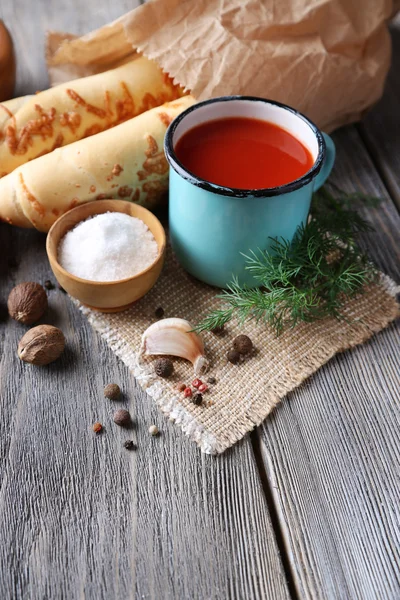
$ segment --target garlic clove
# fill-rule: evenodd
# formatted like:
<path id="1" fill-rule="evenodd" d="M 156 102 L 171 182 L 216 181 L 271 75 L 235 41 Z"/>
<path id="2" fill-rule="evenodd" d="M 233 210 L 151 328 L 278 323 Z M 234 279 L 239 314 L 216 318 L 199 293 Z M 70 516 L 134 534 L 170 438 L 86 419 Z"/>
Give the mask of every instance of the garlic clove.
<path id="1" fill-rule="evenodd" d="M 205 373 L 208 367 L 208 362 L 204 354 L 204 347 L 203 342 L 199 335 L 193 331 L 193 326 L 186 320 L 178 318 L 169 318 L 158 321 L 150 326 L 143 334 L 140 351 L 140 355 L 170 355 L 186 359 L 192 362 L 195 374 L 199 375 Z"/>

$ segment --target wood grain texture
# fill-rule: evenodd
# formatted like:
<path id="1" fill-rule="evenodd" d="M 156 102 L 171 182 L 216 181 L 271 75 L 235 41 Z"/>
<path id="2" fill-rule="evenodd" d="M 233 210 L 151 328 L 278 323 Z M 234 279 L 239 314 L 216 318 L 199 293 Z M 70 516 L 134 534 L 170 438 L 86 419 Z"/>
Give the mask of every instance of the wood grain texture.
<path id="1" fill-rule="evenodd" d="M 15 43 L 17 66 L 17 84 L 14 96 L 29 94 L 47 88 L 49 84 L 45 64 L 45 38 L 47 30 L 51 30 L 81 35 L 92 31 L 117 18 L 141 4 L 141 0 L 108 0 L 79 2 L 78 0 L 55 0 L 50 2 L 46 0 L 2 0 L 0 4 L 0 17 L 9 29 Z"/>
<path id="2" fill-rule="evenodd" d="M 128 372 L 92 330 L 66 296 L 57 290 L 49 292 L 50 310 L 45 321 L 63 328 L 69 343 L 61 361 L 40 369 L 20 363 L 14 351 L 26 328 L 6 319 L 5 300 L 12 286 L 24 280 L 45 281 L 50 273 L 44 250 L 44 236 L 34 231 L 24 232 L 0 224 L 0 598 L 180 599 L 287 599 L 289 595 L 251 442 L 247 438 L 219 458 L 202 455 L 172 424 L 165 422 Z M 273 511 L 299 598 L 399 599 L 399 451 L 397 442 L 399 425 L 398 325 L 393 326 L 363 346 L 336 358 L 282 403 L 275 413 L 252 437 L 265 465 L 269 501 L 276 502 Z M 76 0 L 36 1 L 33 9 L 28 0 L 2 0 L 0 14 L 10 28 L 16 42 L 18 65 L 17 95 L 47 87 L 43 53 L 46 28 L 81 34 L 97 27 L 131 9 L 136 2 L 125 0 L 80 3 Z M 335 178 L 341 186 L 386 194 L 354 128 L 346 128 L 334 137 L 340 148 Z M 399 220 L 389 200 L 368 214 L 379 230 L 376 235 L 363 237 L 380 267 L 399 280 Z M 103 398 L 103 384 L 118 381 L 126 395 L 118 407 L 128 407 L 136 423 L 128 433 L 112 424 L 113 404 Z M 388 188 L 395 194 L 398 178 L 389 159 L 397 140 L 393 140 L 379 167 Z M 98 419 L 107 427 L 104 435 L 96 436 L 90 427 Z M 155 422 L 163 432 L 159 438 L 151 438 L 146 429 Z M 125 451 L 122 441 L 131 437 L 139 448 L 134 452 Z M 397 118 L 397 104 L 392 102 L 384 119 Z"/>
<path id="3" fill-rule="evenodd" d="M 4 304 L 11 286 L 26 279 L 43 282 L 51 276 L 44 249 L 45 236 L 34 231 L 17 230 L 3 224 L 0 228 L 1 294 L 3 321 L 0 326 L 0 411 L 0 598 L 158 598 L 173 599 L 268 598 L 285 599 L 289 598 L 267 508 L 249 438 L 219 458 L 205 456 L 170 423 L 166 422 L 120 362 L 91 329 L 67 296 L 57 289 L 49 292 L 50 311 L 42 321 L 61 327 L 67 337 L 67 349 L 60 360 L 41 369 L 21 363 L 16 355 L 17 344 L 26 327 L 6 318 Z M 125 432 L 112 423 L 113 408 L 127 405 L 136 423 L 132 431 Z M 110 382 L 119 382 L 126 396 L 123 402 L 113 403 L 103 398 L 103 386 Z M 138 446 L 137 452 L 129 452 L 123 448 L 123 441 L 131 437 Z M 96 436 L 90 427 L 98 419 L 105 427 L 104 434 Z M 157 439 L 149 435 L 148 426 L 155 422 L 163 433 Z"/>
<path id="4" fill-rule="evenodd" d="M 400 119 L 398 115 L 400 103 L 400 14 L 398 14 L 391 25 L 393 49 L 392 56 L 392 63 L 386 84 L 385 92 L 381 100 L 366 116 L 359 127 L 361 135 L 388 190 L 400 211 L 400 154 L 399 150 L 400 128 Z"/>
<path id="5" fill-rule="evenodd" d="M 287 397 L 260 430 L 260 450 L 280 521 L 282 534 L 299 598 L 380 600 L 400 598 L 400 515 L 398 499 L 400 494 L 400 450 L 398 442 L 400 419 L 400 378 L 398 366 L 400 324 L 397 322 L 362 346 L 337 356 L 303 385 Z M 355 128 L 348 127 L 333 135 L 339 152 L 333 180 L 348 191 L 360 190 L 385 197 L 383 203 L 376 209 L 359 208 L 376 227 L 376 233 L 364 236 L 363 243 L 379 267 L 400 282 L 400 219 L 377 176 Z"/>
<path id="6" fill-rule="evenodd" d="M 67 349 L 59 361 L 41 369 L 20 363 L 16 355 L 16 347 L 26 328 L 8 319 L 5 304 L 8 293 L 15 284 L 25 280 L 43 281 L 52 277 L 45 253 L 45 236 L 34 231 L 17 230 L 2 224 L 0 228 L 0 489 L 0 599 L 141 599 L 217 600 L 232 598 L 288 600 L 289 595 L 249 438 L 221 457 L 204 456 L 170 423 L 165 422 L 149 398 L 136 385 L 130 373 L 98 337 L 68 298 L 60 290 L 49 291 L 50 310 L 44 321 L 59 326 L 67 337 Z M 48 28 L 83 33 L 99 26 L 133 8 L 135 3 L 127 0 L 88 2 L 59 0 L 55 3 L 38 0 L 33 10 L 28 0 L 8 0 L 1 2 L 0 15 L 13 32 L 18 58 L 18 94 L 28 93 L 47 86 L 43 55 L 44 31 Z M 115 405 L 128 407 L 135 421 L 133 431 L 125 432 L 112 423 L 113 403 L 103 398 L 103 385 L 118 381 L 125 393 L 124 401 Z M 98 419 L 106 427 L 103 435 L 96 436 L 90 427 Z M 159 438 L 150 437 L 147 427 L 156 422 L 162 433 Z M 138 449 L 132 453 L 124 449 L 123 441 L 132 437 Z"/>

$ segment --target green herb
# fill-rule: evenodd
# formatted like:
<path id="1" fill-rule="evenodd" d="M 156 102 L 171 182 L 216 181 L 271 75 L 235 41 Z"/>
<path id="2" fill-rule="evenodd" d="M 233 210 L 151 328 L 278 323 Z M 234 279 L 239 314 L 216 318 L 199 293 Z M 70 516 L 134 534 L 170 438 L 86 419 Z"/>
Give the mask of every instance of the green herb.
<path id="1" fill-rule="evenodd" d="M 374 231 L 371 227 L 352 206 L 358 200 L 370 206 L 377 206 L 379 198 L 357 194 L 346 194 L 335 186 L 329 185 L 340 197 L 335 197 L 326 186 L 313 196 L 311 216 L 307 224 L 298 228 L 292 242 L 282 239 L 273 239 L 269 251 L 249 252 L 246 268 L 261 284 L 260 289 L 240 285 L 235 277 L 229 287 L 217 296 L 223 301 L 222 307 L 210 313 L 195 327 L 196 331 L 210 330 L 221 327 L 234 317 L 242 323 L 249 319 L 267 322 L 279 334 L 286 328 L 294 327 L 300 322 L 311 322 L 329 316 L 342 320 L 341 307 L 345 299 L 361 292 L 364 286 L 376 277 L 376 269 L 365 254 L 357 245 L 355 239 L 358 233 Z"/>

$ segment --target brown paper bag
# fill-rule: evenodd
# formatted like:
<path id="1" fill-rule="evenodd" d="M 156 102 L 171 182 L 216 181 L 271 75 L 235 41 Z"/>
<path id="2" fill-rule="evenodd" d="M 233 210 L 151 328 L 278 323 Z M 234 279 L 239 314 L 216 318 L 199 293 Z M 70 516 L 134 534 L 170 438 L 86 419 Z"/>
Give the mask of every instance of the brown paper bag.
<path id="1" fill-rule="evenodd" d="M 48 64 L 52 84 L 104 70 L 135 57 L 136 50 L 153 59 L 180 84 L 191 91 L 199 100 L 226 94 L 240 94 L 260 96 L 284 102 L 303 112 L 326 131 L 358 119 L 381 95 L 390 60 L 390 39 L 386 23 L 393 11 L 393 0 L 252 0 L 151 0 L 112 23 L 78 39 L 70 35 L 50 33 L 48 39 Z"/>

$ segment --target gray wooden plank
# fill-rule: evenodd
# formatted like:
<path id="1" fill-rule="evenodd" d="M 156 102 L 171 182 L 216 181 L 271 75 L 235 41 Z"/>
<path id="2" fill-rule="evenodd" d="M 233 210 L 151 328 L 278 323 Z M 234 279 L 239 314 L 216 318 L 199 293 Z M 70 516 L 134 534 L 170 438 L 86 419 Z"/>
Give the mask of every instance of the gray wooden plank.
<path id="1" fill-rule="evenodd" d="M 391 24 L 391 29 L 393 49 L 392 62 L 386 85 L 384 94 L 381 100 L 364 118 L 360 126 L 360 132 L 377 167 L 393 199 L 400 211 L 400 155 L 399 151 L 400 125 L 399 111 L 400 101 L 400 13 Z"/>
<path id="2" fill-rule="evenodd" d="M 249 438 L 220 458 L 204 456 L 173 425 L 164 421 L 148 397 L 137 387 L 131 375 L 93 331 L 69 299 L 58 290 L 49 292 L 50 310 L 45 320 L 62 328 L 68 340 L 67 349 L 59 362 L 40 369 L 22 364 L 16 356 L 16 347 L 26 328 L 6 318 L 5 301 L 12 286 L 23 280 L 45 281 L 51 275 L 44 251 L 45 237 L 37 232 L 17 230 L 0 224 L 0 417 L 0 597 L 17 599 L 132 598 L 177 599 L 266 598 L 287 599 L 289 595 L 265 499 Z M 36 2 L 34 11 L 27 0 L 1 2 L 1 16 L 14 34 L 18 61 L 18 94 L 28 93 L 47 86 L 43 57 L 44 29 L 49 28 L 81 33 L 99 26 L 135 6 L 130 0 L 97 3 L 60 0 L 56 3 Z M 135 426 L 129 434 L 112 424 L 112 404 L 101 396 L 104 383 L 118 381 L 125 393 L 124 403 L 134 416 Z M 105 433 L 95 437 L 90 427 L 98 419 L 107 427 Z M 137 442 L 138 451 L 129 453 L 123 447 L 123 441 L 130 436 Z M 146 429 L 155 422 L 163 432 L 159 438 L 151 438 Z"/>
<path id="3" fill-rule="evenodd" d="M 50 309 L 45 321 L 60 327 L 65 332 L 68 342 L 66 352 L 58 362 L 42 368 L 22 364 L 16 356 L 16 346 L 26 327 L 6 319 L 0 324 L 0 411 L 0 597 L 5 598 L 180 598 L 289 598 L 287 588 L 250 441 L 246 439 L 220 458 L 205 456 L 174 426 L 163 419 L 151 401 L 137 386 L 126 368 L 91 329 L 80 313 L 61 291 L 49 291 Z M 8 292 L 15 283 L 31 279 L 42 282 L 51 275 L 44 249 L 45 237 L 37 232 L 22 232 L 2 224 L 0 228 L 1 284 L 2 311 Z M 113 403 L 103 398 L 103 385 L 112 381 L 119 382 L 126 395 L 123 405 L 129 407 L 136 423 L 133 430 L 127 433 L 112 423 Z M 90 426 L 98 419 L 107 427 L 105 433 L 96 437 Z M 127 452 L 122 442 L 131 436 L 139 448 L 135 452 Z M 147 427 L 156 422 L 163 434 L 158 438 L 150 437 Z M 8 266 L 15 258 L 18 264 L 16 270 Z"/>
<path id="4" fill-rule="evenodd" d="M 80 35 L 96 29 L 109 22 L 114 20 L 143 2 L 139 0 L 102 0 L 101 2 L 72 0 L 35 0 L 34 4 L 31 0 L 2 0 L 0 4 L 0 17 L 9 29 L 12 35 L 16 49 L 17 69 L 17 84 L 15 96 L 31 93 L 48 87 L 48 80 L 45 64 L 45 35 L 47 30 L 61 31 Z"/>
<path id="5" fill-rule="evenodd" d="M 337 356 L 302 386 L 289 395 L 259 430 L 260 450 L 280 521 L 282 537 L 289 557 L 293 577 L 300 598 L 330 599 L 394 600 L 400 597 L 400 514 L 398 500 L 400 493 L 400 452 L 398 434 L 400 422 L 399 325 L 398 321 L 362 346 Z M 400 219 L 374 169 L 355 128 L 348 127 L 333 135 L 339 152 L 333 180 L 348 191 L 358 190 L 383 196 L 385 200 L 379 208 L 359 208 L 377 228 L 377 233 L 364 236 L 362 242 L 378 265 L 395 279 L 400 282 Z"/>

